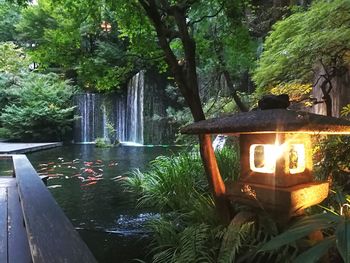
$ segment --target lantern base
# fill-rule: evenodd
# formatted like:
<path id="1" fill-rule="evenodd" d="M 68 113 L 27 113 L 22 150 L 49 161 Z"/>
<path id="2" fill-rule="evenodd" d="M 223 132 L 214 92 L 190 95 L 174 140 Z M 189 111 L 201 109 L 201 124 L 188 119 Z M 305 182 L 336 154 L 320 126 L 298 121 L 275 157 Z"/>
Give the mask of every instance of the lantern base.
<path id="1" fill-rule="evenodd" d="M 282 213 L 287 216 L 291 216 L 303 213 L 304 209 L 321 202 L 328 196 L 329 188 L 329 182 L 313 182 L 297 185 L 290 187 L 277 187 L 266 185 L 248 183 L 238 181 L 240 182 L 231 182 L 227 183 L 226 188 L 227 193 L 226 194 L 228 199 L 232 201 L 241 203 L 260 208 L 273 213 Z"/>

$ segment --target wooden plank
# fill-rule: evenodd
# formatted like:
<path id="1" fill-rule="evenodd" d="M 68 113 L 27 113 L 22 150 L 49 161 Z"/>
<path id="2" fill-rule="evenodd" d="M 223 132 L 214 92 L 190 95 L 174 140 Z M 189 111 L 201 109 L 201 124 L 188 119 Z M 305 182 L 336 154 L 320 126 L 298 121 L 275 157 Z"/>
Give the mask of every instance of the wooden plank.
<path id="1" fill-rule="evenodd" d="M 0 262 L 7 262 L 7 249 L 8 251 L 7 242 L 7 231 L 8 227 L 7 222 L 7 188 L 5 187 L 1 187 L 0 190 Z"/>
<path id="2" fill-rule="evenodd" d="M 15 178 L 13 178 L 14 183 L 12 187 L 8 187 L 8 263 L 26 263 L 31 262 L 31 255 L 28 242 L 27 233 L 24 224 L 24 220 L 19 196 Z"/>
<path id="3" fill-rule="evenodd" d="M 25 155 L 13 155 L 14 167 L 19 190 L 19 194 L 22 201 L 23 214 L 26 226 L 29 243 L 32 255 L 32 259 L 34 263 L 68 263 L 85 262 L 83 263 L 97 262 L 92 254 L 71 223 L 57 204 L 51 194 L 47 189 L 28 160 Z"/>

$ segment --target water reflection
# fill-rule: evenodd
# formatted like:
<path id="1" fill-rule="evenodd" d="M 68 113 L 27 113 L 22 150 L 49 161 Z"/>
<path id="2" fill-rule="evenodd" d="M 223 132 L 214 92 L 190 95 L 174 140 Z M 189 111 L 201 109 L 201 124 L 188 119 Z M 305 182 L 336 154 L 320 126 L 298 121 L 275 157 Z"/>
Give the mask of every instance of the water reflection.
<path id="1" fill-rule="evenodd" d="M 140 249 L 135 253 L 135 246 L 142 246 L 143 229 L 143 224 L 148 218 L 158 216 L 150 213 L 137 210 L 130 194 L 123 191 L 122 182 L 128 171 L 137 168 L 144 170 L 148 163 L 160 155 L 168 155 L 179 150 L 178 148 L 148 147 L 135 147 L 97 148 L 93 145 L 72 145 L 29 154 L 28 158 L 39 172 L 49 176 L 48 186 L 56 200 L 78 230 L 100 262 L 125 262 L 142 254 Z"/>

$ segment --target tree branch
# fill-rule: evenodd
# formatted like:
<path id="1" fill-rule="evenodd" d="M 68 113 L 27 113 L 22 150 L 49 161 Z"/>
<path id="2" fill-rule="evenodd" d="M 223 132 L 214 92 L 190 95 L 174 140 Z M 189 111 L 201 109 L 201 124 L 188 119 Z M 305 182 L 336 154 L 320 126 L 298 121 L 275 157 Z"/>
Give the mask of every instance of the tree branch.
<path id="1" fill-rule="evenodd" d="M 188 24 L 189 26 L 193 26 L 193 25 L 202 21 L 205 19 L 210 18 L 216 17 L 223 9 L 223 5 L 222 5 L 217 12 L 211 15 L 207 15 L 202 17 L 199 19 L 192 22 L 189 22 Z"/>

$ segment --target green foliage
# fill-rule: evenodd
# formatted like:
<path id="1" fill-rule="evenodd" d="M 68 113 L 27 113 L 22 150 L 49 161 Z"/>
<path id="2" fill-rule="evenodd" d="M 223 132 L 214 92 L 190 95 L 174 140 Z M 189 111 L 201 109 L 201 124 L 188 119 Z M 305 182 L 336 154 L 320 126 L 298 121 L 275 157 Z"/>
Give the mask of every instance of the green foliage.
<path id="1" fill-rule="evenodd" d="M 222 229 L 217 227 L 215 228 L 204 223 L 192 225 L 183 229 L 181 226 L 177 226 L 171 221 L 161 219 L 151 223 L 150 227 L 155 233 L 151 246 L 153 247 L 152 252 L 153 256 L 152 263 L 169 263 L 192 262 L 215 262 L 214 256 L 215 252 L 218 248 L 217 237 Z"/>
<path id="2" fill-rule="evenodd" d="M 27 7 L 22 13 L 22 18 L 16 26 L 21 41 L 29 44 L 29 51 L 33 58 L 40 66 L 41 70 L 57 68 L 66 73 L 68 77 L 73 78 L 83 87 L 90 90 L 108 90 L 116 88 L 125 83 L 128 78 L 134 73 L 135 69 L 134 58 L 126 56 L 126 41 L 120 39 L 117 25 L 113 17 L 113 12 L 109 10 L 104 1 L 76 1 L 64 0 L 60 1 L 44 0 L 40 0 L 37 5 Z M 106 21 L 112 25 L 110 32 L 104 32 L 101 27 L 102 21 Z"/>
<path id="3" fill-rule="evenodd" d="M 345 117 L 349 116 L 350 112 L 350 104 L 348 104 L 342 108 L 341 112 L 341 116 Z"/>
<path id="4" fill-rule="evenodd" d="M 2 128 L 0 128 L 0 137 L 1 139 L 6 138 L 10 137 L 9 136 L 8 131 L 6 129 Z"/>
<path id="5" fill-rule="evenodd" d="M 98 148 L 108 148 L 113 146 L 109 141 L 104 138 L 96 138 L 95 141 L 95 146 Z"/>
<path id="6" fill-rule="evenodd" d="M 22 49 L 20 48 L 12 42 L 2 42 L 4 43 L 0 43 L 0 73 L 16 73 L 20 71 L 25 71 L 28 69 L 29 63 L 30 65 L 29 59 Z"/>
<path id="7" fill-rule="evenodd" d="M 40 141 L 47 140 L 63 140 L 70 130 L 72 124 L 74 107 L 70 106 L 71 97 L 74 93 L 75 89 L 66 81 L 61 80 L 59 76 L 53 73 L 45 75 L 29 71 L 28 65 L 30 60 L 23 51 L 14 44 L 10 42 L 0 43 L 0 50 L 2 54 L 0 70 L 0 123 L 4 132 L 8 138 L 23 140 L 36 140 Z"/>
<path id="8" fill-rule="evenodd" d="M 13 41 L 17 40 L 16 39 L 15 24 L 19 21 L 20 17 L 20 7 L 17 5 L 12 3 L 1 1 L 0 2 L 0 42 Z"/>
<path id="9" fill-rule="evenodd" d="M 35 73 L 26 73 L 18 76 L 15 81 L 9 86 L 0 86 L 1 97 L 5 97 L 10 98 L 1 112 L 0 120 L 2 125 L 8 132 L 11 139 L 17 139 L 29 141 L 61 140 L 65 139 L 71 129 L 73 118 L 73 113 L 74 107 L 69 106 L 71 98 L 74 92 L 73 88 L 67 81 L 63 81 L 55 74 L 44 75 Z"/>
<path id="10" fill-rule="evenodd" d="M 151 223 L 150 228 L 154 234 L 151 246 L 152 262 L 188 262 L 188 258 L 192 262 L 264 262 L 268 260 L 279 259 L 272 262 L 282 262 L 290 257 L 290 249 L 282 249 L 277 252 L 258 254 L 257 250 L 277 232 L 275 223 L 269 219 L 267 215 L 260 217 L 258 225 L 253 223 L 238 225 L 233 223 L 226 227 L 219 224 L 213 201 L 209 193 L 207 182 L 204 177 L 204 173 L 198 153 L 183 152 L 175 156 L 169 157 L 159 157 L 152 162 L 147 172 L 134 171 L 125 183 L 126 188 L 138 196 L 138 206 L 150 206 L 161 214 L 161 218 Z M 226 179 L 234 179 L 238 175 L 231 172 L 238 170 L 238 157 L 235 148 L 225 148 L 220 152 L 216 153 L 219 163 L 219 167 L 222 174 Z"/>
<path id="11" fill-rule="evenodd" d="M 221 243 L 220 249 L 217 262 L 219 263 L 236 262 L 236 257 L 239 253 L 239 251 L 242 247 L 245 242 L 252 233 L 253 224 L 252 222 L 241 225 L 234 222 L 231 222 L 224 233 Z"/>
<path id="12" fill-rule="evenodd" d="M 350 167 L 349 163 L 350 153 L 350 136 L 330 136 L 327 138 L 320 140 L 315 150 L 316 163 L 315 164 L 315 174 L 319 180 L 331 180 L 335 188 L 336 187 L 340 187 L 348 191 L 350 186 L 349 176 L 350 174 Z"/>
<path id="13" fill-rule="evenodd" d="M 139 205 L 155 207 L 161 211 L 181 211 L 199 219 L 199 221 L 204 212 L 208 213 L 208 218 L 213 211 L 213 203 L 207 193 L 208 188 L 200 158 L 197 153 L 183 153 L 172 157 L 160 156 L 150 163 L 150 167 L 147 172 L 142 173 L 138 170 L 134 171 L 127 182 L 129 190 L 134 192 L 140 194 Z"/>
<path id="14" fill-rule="evenodd" d="M 260 251 L 269 251 L 297 241 L 311 233 L 318 230 L 322 230 L 326 232 L 327 237 L 315 244 L 311 244 L 311 248 L 298 255 L 294 262 L 315 262 L 327 252 L 329 248 L 336 247 L 344 262 L 350 262 L 350 249 L 348 239 L 350 232 L 350 221 L 348 207 L 350 207 L 350 199 L 348 195 L 345 199 L 340 193 L 337 193 L 338 204 L 340 208 L 340 212 L 336 212 L 335 210 L 328 209 L 322 213 L 304 217 L 291 226 L 287 231 L 269 241 L 262 247 Z"/>
<path id="15" fill-rule="evenodd" d="M 350 2 L 346 0 L 334 0 L 330 1 L 322 0 L 314 1 L 310 8 L 306 10 L 299 10 L 287 18 L 278 22 L 273 26 L 273 30 L 267 38 L 264 44 L 264 51 L 260 59 L 258 67 L 254 73 L 254 80 L 261 92 L 281 83 L 293 82 L 306 84 L 312 82 L 314 76 L 313 70 L 322 63 L 328 71 L 333 67 L 339 68 L 348 62 L 346 58 L 350 45 Z"/>
<path id="16" fill-rule="evenodd" d="M 231 180 L 236 181 L 238 178 L 240 171 L 240 165 L 239 167 L 240 161 L 239 150 L 236 144 L 233 146 L 226 146 L 221 150 L 216 152 L 216 157 L 220 172 L 224 180 Z"/>
<path id="17" fill-rule="evenodd" d="M 195 33 L 194 37 L 197 43 L 198 65 L 205 80 L 209 78 L 216 78 L 225 70 L 229 71 L 234 80 L 239 80 L 242 74 L 253 68 L 255 60 L 257 44 L 250 35 L 247 27 L 242 22 L 244 19 L 244 11 L 246 7 L 245 1 L 220 1 L 213 0 L 209 1 L 201 1 L 193 7 L 188 15 L 190 22 L 194 23 L 193 28 Z M 206 16 L 214 16 L 206 19 L 201 19 Z M 199 24 L 192 21 L 201 21 Z"/>

